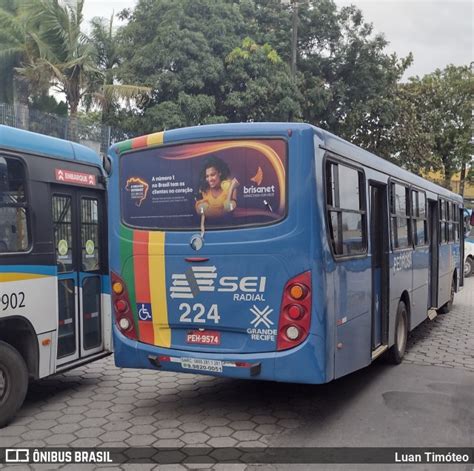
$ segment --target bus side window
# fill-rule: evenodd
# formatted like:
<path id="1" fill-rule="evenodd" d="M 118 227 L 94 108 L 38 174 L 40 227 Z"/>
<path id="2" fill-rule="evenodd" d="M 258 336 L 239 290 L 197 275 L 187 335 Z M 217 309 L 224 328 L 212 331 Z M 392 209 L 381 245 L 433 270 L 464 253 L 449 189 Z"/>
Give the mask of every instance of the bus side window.
<path id="1" fill-rule="evenodd" d="M 24 166 L 20 160 L 8 157 L 0 157 L 0 253 L 5 253 L 20 252 L 28 250 L 29 246 L 28 228 L 27 219 L 28 207 L 26 199 L 26 183 Z"/>
<path id="2" fill-rule="evenodd" d="M 450 205 L 450 221 L 449 228 L 450 236 L 450 240 L 456 242 L 458 239 L 458 223 L 457 218 L 459 210 L 458 209 L 457 205 L 454 203 L 449 203 Z"/>
<path id="3" fill-rule="evenodd" d="M 393 249 L 406 248 L 412 244 L 410 232 L 410 217 L 409 194 L 408 188 L 401 184 L 392 182 L 391 185 L 390 208 L 391 216 L 391 231 L 392 245 Z"/>
<path id="4" fill-rule="evenodd" d="M 448 222 L 447 222 L 449 218 L 447 213 L 448 203 L 447 201 L 440 199 L 439 202 L 439 209 L 440 231 L 439 244 L 448 242 L 448 234 L 447 236 L 448 228 Z"/>
<path id="5" fill-rule="evenodd" d="M 367 252 L 365 196 L 365 181 L 361 171 L 339 163 L 328 161 L 326 165 L 326 203 L 328 214 L 328 230 L 333 252 L 336 257 L 343 256 L 359 255 Z M 340 186 L 339 182 L 344 182 Z"/>
<path id="6" fill-rule="evenodd" d="M 424 245 L 428 242 L 427 237 L 426 203 L 426 197 L 423 191 L 416 190 L 412 190 L 412 219 L 413 235 L 413 239 L 415 246 L 420 246 Z"/>

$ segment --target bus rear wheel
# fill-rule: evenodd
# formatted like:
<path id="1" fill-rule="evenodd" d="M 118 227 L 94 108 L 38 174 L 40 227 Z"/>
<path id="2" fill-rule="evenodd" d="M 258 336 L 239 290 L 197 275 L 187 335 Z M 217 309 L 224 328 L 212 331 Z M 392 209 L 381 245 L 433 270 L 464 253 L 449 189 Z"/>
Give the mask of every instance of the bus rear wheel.
<path id="1" fill-rule="evenodd" d="M 400 364 L 402 360 L 406 350 L 407 341 L 408 333 L 408 314 L 406 304 L 402 301 L 400 301 L 398 306 L 397 311 L 395 326 L 395 342 L 388 352 L 388 359 L 390 363 L 396 364 Z"/>
<path id="2" fill-rule="evenodd" d="M 464 277 L 466 278 L 471 276 L 474 271 L 474 261 L 472 258 L 468 258 L 465 260 L 464 267 Z"/>
<path id="3" fill-rule="evenodd" d="M 21 406 L 25 398 L 28 386 L 28 372 L 27 367 L 23 358 L 17 350 L 5 342 L 0 341 L 0 429 L 8 424 Z"/>

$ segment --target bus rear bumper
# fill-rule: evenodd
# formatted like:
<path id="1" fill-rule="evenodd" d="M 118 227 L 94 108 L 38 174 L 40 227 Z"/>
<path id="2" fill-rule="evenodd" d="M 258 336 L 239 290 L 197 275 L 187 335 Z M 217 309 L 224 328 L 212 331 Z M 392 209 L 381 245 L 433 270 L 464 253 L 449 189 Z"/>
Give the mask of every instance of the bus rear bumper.
<path id="1" fill-rule="evenodd" d="M 119 332 L 114 325 L 114 353 L 116 366 L 123 368 L 140 368 L 185 373 L 202 374 L 223 377 L 312 384 L 321 384 L 328 381 L 325 374 L 323 358 L 324 350 L 323 339 L 315 335 L 309 335 L 308 339 L 299 346 L 286 351 L 246 354 L 229 354 L 201 352 L 192 352 L 154 346 L 129 339 Z M 190 362 L 198 363 L 207 360 L 215 363 L 221 371 L 212 371 L 190 368 Z M 196 368 L 202 367 L 198 364 Z"/>

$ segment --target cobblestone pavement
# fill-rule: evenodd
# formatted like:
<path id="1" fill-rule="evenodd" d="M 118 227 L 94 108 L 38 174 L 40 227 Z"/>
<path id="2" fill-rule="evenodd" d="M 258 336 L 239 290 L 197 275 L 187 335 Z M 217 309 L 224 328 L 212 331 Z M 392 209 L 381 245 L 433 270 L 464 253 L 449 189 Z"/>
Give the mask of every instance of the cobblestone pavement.
<path id="1" fill-rule="evenodd" d="M 440 314 L 432 321 L 425 321 L 412 332 L 408 340 L 407 351 L 403 362 L 424 365 L 432 365 L 467 369 L 474 372 L 474 276 L 465 280 L 465 286 L 463 290 L 455 295 L 453 310 L 447 314 Z"/>
<path id="2" fill-rule="evenodd" d="M 310 417 L 317 424 L 321 401 L 330 397 L 338 382 L 320 386 L 258 382 L 147 370 L 118 369 L 114 366 L 112 356 L 102 360 L 32 384 L 23 407 L 14 421 L 7 427 L 0 430 L 0 446 L 38 447 L 57 446 L 90 447 L 120 447 L 147 446 L 158 447 L 201 446 L 223 447 L 244 446 L 268 446 L 282 436 L 307 423 Z M 426 365 L 437 365 L 474 371 L 474 277 L 466 281 L 465 289 L 456 296 L 452 313 L 438 316 L 433 322 L 427 321 L 417 328 L 410 337 L 405 362 Z M 361 372 L 369 378 L 378 372 L 381 364 L 372 366 Z M 140 469 L 158 469 L 156 465 L 140 465 Z M 244 469 L 242 465 L 227 465 L 228 469 Z M 178 466 L 163 467 L 159 469 L 184 469 Z M 50 465 L 34 469 L 54 469 Z M 88 465 L 79 469 L 96 469 Z"/>

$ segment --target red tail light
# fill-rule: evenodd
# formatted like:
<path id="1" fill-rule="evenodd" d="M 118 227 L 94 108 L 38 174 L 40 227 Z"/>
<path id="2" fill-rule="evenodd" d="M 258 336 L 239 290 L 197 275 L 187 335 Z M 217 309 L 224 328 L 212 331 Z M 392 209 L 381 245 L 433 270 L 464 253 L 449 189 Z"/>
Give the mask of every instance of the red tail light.
<path id="1" fill-rule="evenodd" d="M 307 271 L 289 280 L 285 286 L 283 296 L 280 314 L 277 341 L 277 350 L 283 350 L 295 347 L 304 341 L 307 337 L 309 332 L 311 316 L 311 272 Z"/>
<path id="2" fill-rule="evenodd" d="M 112 303 L 114 308 L 115 322 L 121 333 L 131 339 L 135 340 L 138 338 L 132 310 L 130 307 L 130 302 L 126 285 L 122 278 L 115 273 L 111 271 L 112 287 Z"/>

